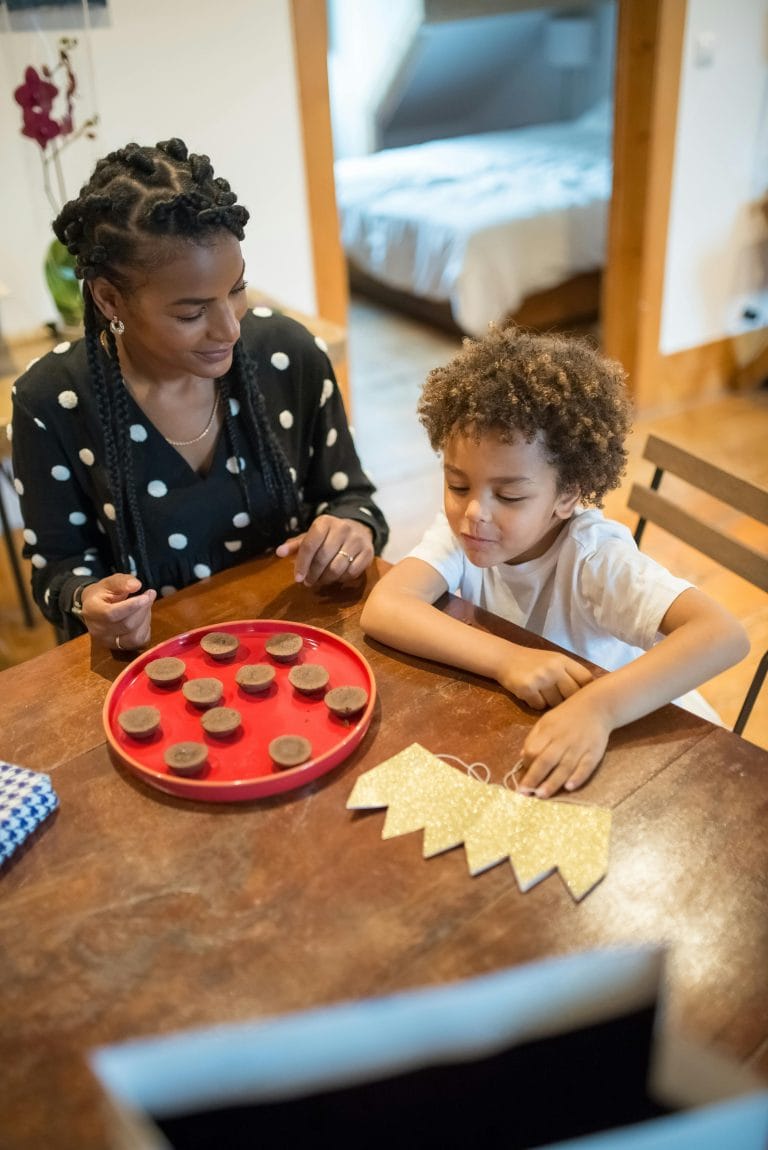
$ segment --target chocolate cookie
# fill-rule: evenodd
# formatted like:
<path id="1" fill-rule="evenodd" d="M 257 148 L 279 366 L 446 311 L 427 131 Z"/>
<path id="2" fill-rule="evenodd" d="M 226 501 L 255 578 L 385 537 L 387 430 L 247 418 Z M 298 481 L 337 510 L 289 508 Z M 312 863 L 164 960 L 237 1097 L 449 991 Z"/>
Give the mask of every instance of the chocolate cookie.
<path id="1" fill-rule="evenodd" d="M 148 739 L 159 729 L 161 716 L 159 711 L 155 706 L 142 705 L 127 709 L 118 715 L 117 720 L 120 726 L 125 733 L 135 739 Z"/>
<path id="2" fill-rule="evenodd" d="M 233 734 L 241 727 L 241 714 L 233 708 L 225 707 L 214 707 L 203 714 L 201 718 L 202 726 L 208 735 L 224 738 Z"/>
<path id="3" fill-rule="evenodd" d="M 284 735 L 276 738 L 271 741 L 268 748 L 270 756 L 277 766 L 283 768 L 289 768 L 297 766 L 311 758 L 312 748 L 309 740 L 301 736 L 291 735 Z"/>
<path id="4" fill-rule="evenodd" d="M 237 636 L 226 632 L 209 632 L 201 638 L 200 645 L 205 652 L 218 661 L 229 661 L 234 658 L 240 644 Z"/>
<path id="5" fill-rule="evenodd" d="M 151 661 L 145 666 L 145 671 L 148 677 L 156 686 L 167 687 L 174 687 L 181 681 L 186 669 L 185 663 L 180 659 L 173 657 L 163 657 Z"/>
<path id="6" fill-rule="evenodd" d="M 365 707 L 369 698 L 369 694 L 364 688 L 357 686 L 340 686 L 328 691 L 323 700 L 331 712 L 340 717 L 347 717 L 357 713 Z"/>
<path id="7" fill-rule="evenodd" d="M 248 664 L 239 668 L 235 676 L 235 680 L 242 690 L 250 694 L 262 693 L 268 690 L 274 681 L 276 676 L 275 668 L 267 664 Z"/>
<path id="8" fill-rule="evenodd" d="M 324 666 L 317 664 L 302 664 L 291 669 L 288 676 L 290 682 L 298 691 L 309 694 L 318 692 L 327 686 L 329 679 L 329 673 Z"/>
<path id="9" fill-rule="evenodd" d="M 207 747 L 203 744 L 191 741 L 186 741 L 170 745 L 164 755 L 164 760 L 169 769 L 180 775 L 193 775 L 201 770 L 207 759 Z"/>
<path id="10" fill-rule="evenodd" d="M 297 634 L 290 632 L 273 634 L 265 643 L 265 651 L 278 662 L 289 662 L 296 658 L 303 645 L 303 639 Z"/>
<path id="11" fill-rule="evenodd" d="M 199 709 L 215 706 L 220 702 L 223 692 L 223 685 L 221 681 L 215 678 L 203 677 L 189 680 L 182 686 L 182 693 L 187 700 Z"/>

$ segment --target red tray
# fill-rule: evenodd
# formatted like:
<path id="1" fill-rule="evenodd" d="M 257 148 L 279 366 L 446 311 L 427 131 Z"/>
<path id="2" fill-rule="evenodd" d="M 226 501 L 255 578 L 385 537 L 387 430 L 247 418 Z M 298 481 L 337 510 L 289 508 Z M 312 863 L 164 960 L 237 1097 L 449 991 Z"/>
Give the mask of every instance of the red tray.
<path id="1" fill-rule="evenodd" d="M 370 724 L 376 697 L 375 679 L 367 661 L 353 646 L 329 632 L 309 625 L 282 620 L 250 620 L 211 625 L 179 635 L 140 654 L 115 680 L 104 703 L 103 720 L 110 751 L 118 760 L 148 784 L 176 796 L 216 802 L 252 800 L 300 787 L 338 766 L 357 747 Z M 171 689 L 154 686 L 144 671 L 150 660 L 169 656 L 185 660 L 186 678 L 217 677 L 224 685 L 221 705 L 234 707 L 242 714 L 242 730 L 231 739 L 218 739 L 203 732 L 200 719 L 202 712 L 186 701 L 180 685 Z M 331 714 L 320 694 L 317 698 L 298 693 L 287 680 L 291 667 L 305 662 L 322 664 L 330 673 L 328 688 L 351 685 L 363 687 L 370 697 L 363 711 L 347 720 Z M 189 740 L 205 743 L 209 747 L 208 762 L 199 776 L 189 777 L 174 775 L 164 763 L 164 752 L 171 743 Z M 270 740 L 281 734 L 301 734 L 312 742 L 313 758 L 297 767 L 280 771 L 267 754 Z M 116 719 L 121 710 L 141 705 L 153 705 L 161 711 L 161 729 L 147 741 L 126 736 Z M 241 690 L 234 678 L 243 663 L 266 662 L 276 667 L 276 680 L 265 694 L 250 695 Z M 304 645 L 296 660 L 281 665 L 265 652 L 265 641 L 278 632 L 293 632 L 303 637 Z M 240 639 L 240 646 L 232 662 L 220 662 L 207 655 L 200 646 L 202 636 L 212 631 L 233 633 Z"/>

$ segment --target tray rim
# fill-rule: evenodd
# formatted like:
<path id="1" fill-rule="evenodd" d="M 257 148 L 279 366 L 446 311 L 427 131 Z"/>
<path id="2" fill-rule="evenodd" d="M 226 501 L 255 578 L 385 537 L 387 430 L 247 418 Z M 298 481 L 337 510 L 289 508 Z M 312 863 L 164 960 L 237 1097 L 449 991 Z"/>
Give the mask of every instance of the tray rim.
<path id="1" fill-rule="evenodd" d="M 178 633 L 138 653 L 111 684 L 102 706 L 102 724 L 110 754 L 125 768 L 148 785 L 176 797 L 212 802 L 254 801 L 297 789 L 328 773 L 345 760 L 362 740 L 370 725 L 377 697 L 376 681 L 371 666 L 364 654 L 350 642 L 326 628 L 293 620 L 266 618 L 256 618 L 216 622 Z M 239 629 L 248 634 L 264 630 L 279 631 L 294 631 L 309 637 L 319 636 L 346 649 L 361 666 L 368 681 L 369 700 L 364 709 L 348 731 L 330 751 L 297 766 L 275 773 L 239 779 L 217 780 L 168 775 L 145 765 L 131 756 L 117 740 L 110 726 L 109 717 L 115 699 L 129 678 L 133 678 L 164 649 L 181 644 L 189 645 L 204 634 L 216 631 L 230 632 Z"/>

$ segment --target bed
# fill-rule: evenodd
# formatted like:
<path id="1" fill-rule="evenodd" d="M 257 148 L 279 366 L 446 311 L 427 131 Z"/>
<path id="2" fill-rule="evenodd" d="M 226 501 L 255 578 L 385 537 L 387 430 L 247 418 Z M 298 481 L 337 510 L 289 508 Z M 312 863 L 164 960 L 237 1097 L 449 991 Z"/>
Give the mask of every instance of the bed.
<path id="1" fill-rule="evenodd" d="M 482 335 L 489 322 L 502 322 L 511 317 L 530 324 L 539 304 L 544 323 L 555 323 L 597 311 L 600 271 L 604 261 L 612 173 L 610 105 L 604 102 L 575 120 L 439 140 L 336 161 L 335 177 L 343 247 L 349 264 L 351 285 L 430 319 L 448 318 L 451 324 L 469 335 Z"/>

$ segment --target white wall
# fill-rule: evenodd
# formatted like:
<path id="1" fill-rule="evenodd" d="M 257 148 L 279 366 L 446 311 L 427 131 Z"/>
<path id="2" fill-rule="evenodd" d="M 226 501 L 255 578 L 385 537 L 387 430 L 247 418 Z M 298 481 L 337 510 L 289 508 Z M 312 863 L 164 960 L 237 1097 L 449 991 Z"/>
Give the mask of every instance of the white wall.
<path id="1" fill-rule="evenodd" d="M 666 355 L 768 324 L 768 229 L 752 205 L 768 192 L 768 0 L 688 0 L 662 313 L 661 350 Z M 741 313 L 748 302 L 757 303 L 758 319 L 746 322 Z"/>
<path id="2" fill-rule="evenodd" d="M 379 99 L 402 57 L 403 48 L 410 43 L 423 18 L 422 0 L 328 0 L 329 32 L 329 51 L 328 64 L 335 157 L 366 154 L 375 148 L 373 114 Z"/>
<path id="3" fill-rule="evenodd" d="M 248 282 L 301 311 L 315 312 L 314 283 L 289 0 L 108 0 L 109 26 L 93 29 L 91 40 L 100 128 L 97 142 L 76 141 L 67 157 L 67 192 L 74 195 L 100 155 L 133 140 L 146 144 L 175 135 L 185 139 L 191 150 L 210 154 L 216 173 L 227 178 L 251 214 L 244 245 Z M 57 34 L 7 31 L 0 34 L 0 199 L 0 279 L 12 292 L 0 305 L 0 320 L 5 337 L 31 332 L 55 316 L 41 272 L 44 254 L 50 239 L 50 210 L 43 194 L 38 145 L 20 135 L 21 113 L 12 96 L 28 64 L 36 66 L 55 55 Z M 74 58 L 78 78 L 88 82 L 88 51 L 81 32 Z M 77 107 L 83 119 L 94 105 L 87 90 Z"/>

